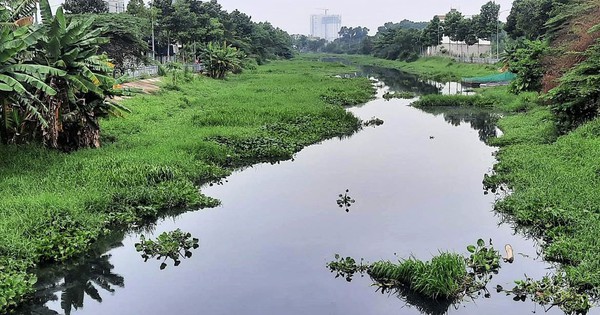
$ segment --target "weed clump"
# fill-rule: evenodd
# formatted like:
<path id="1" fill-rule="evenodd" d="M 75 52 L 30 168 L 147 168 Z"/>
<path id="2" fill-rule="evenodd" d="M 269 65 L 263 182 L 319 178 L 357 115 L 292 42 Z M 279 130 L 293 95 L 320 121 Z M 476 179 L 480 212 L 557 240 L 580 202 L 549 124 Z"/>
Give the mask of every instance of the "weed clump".
<path id="1" fill-rule="evenodd" d="M 395 290 L 401 292 L 412 292 L 432 300 L 458 301 L 464 296 L 472 294 L 484 288 L 489 280 L 488 273 L 497 272 L 500 267 L 500 254 L 491 244 L 487 246 L 484 241 L 479 239 L 476 245 L 468 245 L 469 256 L 465 257 L 459 254 L 442 252 L 428 261 L 424 261 L 411 257 L 395 263 L 388 261 L 379 261 L 369 264 L 361 260 L 359 265 L 352 257 L 341 258 L 339 254 L 335 256 L 336 260 L 331 262 L 327 265 L 331 272 L 335 272 L 337 277 L 343 276 L 347 281 L 351 281 L 354 274 L 368 274 L 375 283 L 377 287 L 383 291 Z"/>

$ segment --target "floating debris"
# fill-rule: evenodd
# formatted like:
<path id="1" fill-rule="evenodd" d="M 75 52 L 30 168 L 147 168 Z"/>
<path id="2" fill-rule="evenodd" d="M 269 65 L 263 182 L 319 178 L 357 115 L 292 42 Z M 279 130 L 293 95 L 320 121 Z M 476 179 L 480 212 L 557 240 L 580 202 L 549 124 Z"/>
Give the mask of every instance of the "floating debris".
<path id="1" fill-rule="evenodd" d="M 512 263 L 514 262 L 514 258 L 513 249 L 511 245 L 510 244 L 506 244 L 505 247 L 506 255 L 507 256 L 503 257 L 504 262 Z"/>
<path id="2" fill-rule="evenodd" d="M 355 200 L 353 199 L 348 195 L 349 191 L 348 189 L 347 189 L 344 194 L 340 194 L 337 203 L 340 208 L 346 208 L 346 212 L 349 212 L 349 208 L 355 203 Z"/>
<path id="3" fill-rule="evenodd" d="M 372 126 L 374 127 L 379 126 L 384 124 L 384 121 L 378 118 L 374 117 L 373 116 L 370 120 L 363 122 L 363 126 L 368 127 Z"/>

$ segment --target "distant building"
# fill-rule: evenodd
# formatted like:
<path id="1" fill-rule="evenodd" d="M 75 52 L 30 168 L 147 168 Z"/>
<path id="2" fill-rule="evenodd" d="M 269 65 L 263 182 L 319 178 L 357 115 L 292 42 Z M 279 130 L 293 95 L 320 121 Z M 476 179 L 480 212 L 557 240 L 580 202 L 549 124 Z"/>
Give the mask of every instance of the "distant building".
<path id="1" fill-rule="evenodd" d="M 310 36 L 315 37 L 322 38 L 330 42 L 338 38 L 340 34 L 338 34 L 341 29 L 341 15 L 311 15 L 311 29 Z"/>
<path id="2" fill-rule="evenodd" d="M 125 4 L 124 0 L 105 0 L 106 4 L 107 2 L 109 12 L 112 13 L 122 13 L 126 11 Z"/>
<path id="3" fill-rule="evenodd" d="M 449 37 L 444 35 L 441 39 L 441 45 L 429 47 L 427 51 L 428 55 L 446 54 L 455 57 L 465 58 L 476 57 L 490 56 L 492 52 L 492 42 L 485 40 L 479 40 L 479 42 L 469 47 L 464 41 L 452 41 Z M 446 15 L 436 15 L 442 23 L 445 21 Z M 442 32 L 444 30 L 438 30 Z"/>

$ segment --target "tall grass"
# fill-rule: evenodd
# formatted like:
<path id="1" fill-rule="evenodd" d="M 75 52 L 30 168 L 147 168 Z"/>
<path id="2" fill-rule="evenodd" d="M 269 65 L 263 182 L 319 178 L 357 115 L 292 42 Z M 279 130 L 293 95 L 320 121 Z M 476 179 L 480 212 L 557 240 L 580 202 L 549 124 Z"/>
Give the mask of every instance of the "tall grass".
<path id="1" fill-rule="evenodd" d="M 468 278 L 465 259 L 464 257 L 458 254 L 450 253 L 441 253 L 427 262 L 411 258 L 401 261 L 397 265 L 388 261 L 381 261 L 373 263 L 368 270 L 369 275 L 377 282 L 383 284 L 389 284 L 393 286 L 404 286 L 430 299 L 446 299 L 453 300 L 457 298 L 465 291 Z"/>
<path id="2" fill-rule="evenodd" d="M 0 271 L 3 276 L 0 286 L 0 312 L 20 299 L 30 284 L 23 275 L 26 270 L 41 263 L 66 260 L 81 254 L 110 227 L 136 221 L 141 217 L 152 217 L 167 209 L 185 207 L 193 209 L 214 205 L 216 201 L 198 192 L 199 184 L 225 177 L 236 167 L 256 162 L 289 158 L 303 147 L 331 137 L 346 135 L 355 131 L 360 124 L 358 120 L 339 106 L 328 103 L 324 97 L 334 90 L 345 90 L 349 96 L 343 104 L 354 104 L 367 101 L 372 96 L 372 87 L 368 79 L 339 79 L 331 76 L 340 72 L 340 66 L 299 60 L 275 63 L 221 81 L 199 78 L 179 86 L 179 91 L 162 90 L 156 95 L 138 96 L 123 102 L 133 113 L 122 118 L 101 121 L 103 148 L 96 150 L 84 150 L 68 154 L 50 151 L 37 146 L 0 146 Z"/>

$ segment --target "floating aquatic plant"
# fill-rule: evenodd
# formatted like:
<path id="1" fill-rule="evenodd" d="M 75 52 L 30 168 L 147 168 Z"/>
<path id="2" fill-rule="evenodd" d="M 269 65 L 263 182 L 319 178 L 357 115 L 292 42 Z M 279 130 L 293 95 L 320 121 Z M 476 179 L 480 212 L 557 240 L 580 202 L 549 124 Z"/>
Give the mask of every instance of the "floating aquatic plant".
<path id="1" fill-rule="evenodd" d="M 363 121 L 363 126 L 368 127 L 372 127 L 370 126 L 376 127 L 384 124 L 384 121 L 378 118 L 374 117 L 369 120 L 364 122 Z"/>
<path id="2" fill-rule="evenodd" d="M 179 228 L 177 230 L 160 234 L 156 240 L 146 239 L 144 235 L 141 235 L 140 242 L 135 244 L 136 251 L 143 253 L 141 255 L 145 262 L 150 258 L 163 259 L 160 268 L 161 270 L 167 268 L 166 260 L 170 258 L 174 261 L 174 266 L 178 266 L 181 262 L 181 259 L 189 258 L 192 257 L 191 249 L 195 249 L 199 247 L 197 238 L 192 238 L 192 234 L 183 232 Z"/>
<path id="3" fill-rule="evenodd" d="M 339 198 L 337 201 L 338 206 L 341 208 L 346 208 L 346 212 L 349 212 L 349 208 L 355 203 L 355 200 L 353 199 L 348 195 L 349 191 L 347 188 L 344 194 L 339 194 Z"/>

